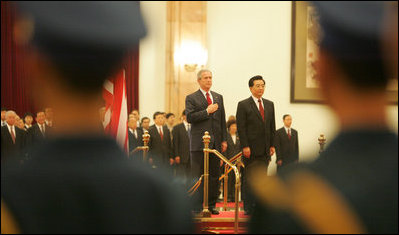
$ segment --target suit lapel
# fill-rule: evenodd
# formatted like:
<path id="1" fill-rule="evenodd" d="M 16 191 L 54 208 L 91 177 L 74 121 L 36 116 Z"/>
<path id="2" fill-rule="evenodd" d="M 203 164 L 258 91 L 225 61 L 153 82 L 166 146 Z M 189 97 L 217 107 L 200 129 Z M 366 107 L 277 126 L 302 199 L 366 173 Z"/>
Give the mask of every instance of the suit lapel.
<path id="1" fill-rule="evenodd" d="M 6 126 L 6 131 L 5 132 L 7 136 L 7 137 L 12 145 L 13 144 L 14 144 L 12 140 L 12 138 L 9 130 L 7 126 L 8 125 L 4 125 Z"/>
<path id="2" fill-rule="evenodd" d="M 219 98 L 217 94 L 211 91 L 210 92 L 212 95 L 213 100 L 213 104 L 218 103 L 219 106 Z"/>
<path id="3" fill-rule="evenodd" d="M 263 120 L 260 114 L 260 112 L 253 99 L 252 96 L 249 98 L 250 105 L 253 110 L 256 114 L 257 116 L 260 120 L 261 121 L 263 122 Z"/>

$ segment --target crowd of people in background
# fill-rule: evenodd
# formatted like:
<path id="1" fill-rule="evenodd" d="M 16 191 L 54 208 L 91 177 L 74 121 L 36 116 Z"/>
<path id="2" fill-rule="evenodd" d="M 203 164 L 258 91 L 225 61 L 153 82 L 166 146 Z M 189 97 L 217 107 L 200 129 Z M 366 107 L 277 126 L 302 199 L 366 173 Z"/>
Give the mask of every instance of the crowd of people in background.
<path id="1" fill-rule="evenodd" d="M 133 109 L 128 116 L 128 134 L 129 152 L 128 156 L 130 160 L 141 162 L 143 161 L 143 152 L 135 149 L 144 145 L 143 138 L 144 133 L 148 132 L 150 136 L 148 155 L 148 163 L 153 168 L 159 168 L 170 173 L 178 179 L 188 188 L 192 186 L 193 177 L 191 173 L 190 150 L 190 137 L 191 124 L 187 122 L 185 110 L 178 116 L 173 113 L 162 112 L 158 111 L 154 113 L 152 126 L 150 117 L 140 117 L 140 113 L 138 109 Z M 7 158 L 13 157 L 22 164 L 29 159 L 31 146 L 41 142 L 47 138 L 53 127 L 53 122 L 54 116 L 52 108 L 46 108 L 35 113 L 27 112 L 21 118 L 15 111 L 2 108 L 1 113 L 1 141 L 2 145 L 1 150 L 2 161 Z M 227 130 L 227 149 L 223 154 L 229 159 L 241 151 L 240 140 L 238 136 L 236 119 L 234 115 L 230 115 L 226 123 Z M 234 173 L 231 171 L 228 175 L 228 202 L 234 202 L 234 183 L 235 185 Z M 99 109 L 101 124 L 105 127 L 104 119 L 105 111 L 105 106 Z M 220 189 L 219 196 L 223 196 L 223 180 L 218 186 Z M 220 175 L 224 174 L 224 164 L 220 160 Z"/>
<path id="2" fill-rule="evenodd" d="M 47 134 L 51 132 L 53 125 L 53 112 L 52 108 L 47 108 L 38 111 L 34 114 L 30 112 L 26 112 L 21 118 L 15 111 L 2 108 L 1 111 L 1 157 L 2 161 L 11 157 L 15 157 L 18 162 L 22 163 L 29 158 L 31 147 L 36 144 L 40 143 L 47 138 Z"/>

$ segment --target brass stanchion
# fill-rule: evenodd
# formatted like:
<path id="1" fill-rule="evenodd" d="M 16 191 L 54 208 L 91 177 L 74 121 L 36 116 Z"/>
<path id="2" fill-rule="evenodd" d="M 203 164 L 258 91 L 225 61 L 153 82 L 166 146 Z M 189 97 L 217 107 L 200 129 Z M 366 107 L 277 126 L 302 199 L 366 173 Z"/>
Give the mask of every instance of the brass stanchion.
<path id="1" fill-rule="evenodd" d="M 147 162 L 147 153 L 149 149 L 148 145 L 150 137 L 150 135 L 149 135 L 147 130 L 145 130 L 143 135 L 142 136 L 145 150 L 144 148 L 143 153 L 143 162 Z"/>
<path id="2" fill-rule="evenodd" d="M 224 173 L 225 171 L 224 182 L 224 211 L 227 211 L 227 206 L 228 190 L 228 174 L 225 173 L 228 171 L 228 166 L 229 165 L 225 164 L 225 169 Z"/>
<path id="3" fill-rule="evenodd" d="M 204 137 L 203 135 L 204 151 L 204 191 L 203 206 L 202 217 L 211 217 L 211 213 L 208 208 L 208 194 L 209 174 L 209 148 L 210 138 L 209 133 L 210 132 L 206 131 Z"/>

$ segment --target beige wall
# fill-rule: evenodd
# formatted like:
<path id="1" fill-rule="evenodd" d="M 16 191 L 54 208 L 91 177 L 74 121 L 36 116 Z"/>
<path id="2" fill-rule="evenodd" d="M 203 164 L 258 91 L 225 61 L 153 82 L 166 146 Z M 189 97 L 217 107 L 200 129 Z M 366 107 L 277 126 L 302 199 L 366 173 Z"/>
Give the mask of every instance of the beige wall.
<path id="1" fill-rule="evenodd" d="M 282 126 L 282 117 L 286 112 L 293 116 L 293 128 L 298 130 L 300 154 L 301 160 L 309 160 L 315 157 L 319 149 L 317 139 L 321 133 L 325 134 L 328 143 L 334 136 L 338 129 L 334 114 L 325 105 L 311 104 L 290 104 L 290 70 L 291 48 L 291 2 L 215 2 L 209 1 L 207 14 L 208 28 L 208 66 L 214 73 L 214 81 L 213 90 L 222 94 L 225 102 L 226 116 L 235 115 L 238 102 L 250 96 L 248 81 L 251 76 L 259 74 L 265 77 L 266 83 L 266 91 L 264 97 L 273 101 L 275 105 L 277 129 Z M 158 32 L 158 37 L 149 35 L 140 46 L 140 107 L 143 111 L 151 113 L 164 107 L 164 102 L 160 99 L 164 93 L 164 65 L 161 61 L 164 57 L 164 51 L 160 51 L 164 46 L 162 32 Z M 154 12 L 152 21 L 158 30 L 163 32 L 166 19 L 160 19 L 166 12 L 165 3 L 147 2 L 142 5 L 144 11 L 148 10 Z M 397 132 L 398 127 L 397 106 L 388 106 L 388 112 L 390 127 Z M 149 88 L 151 83 L 162 87 L 156 89 L 152 94 L 142 93 Z M 275 171 L 274 156 L 271 168 L 271 174 Z M 194 73 L 192 79 L 196 79 Z"/>

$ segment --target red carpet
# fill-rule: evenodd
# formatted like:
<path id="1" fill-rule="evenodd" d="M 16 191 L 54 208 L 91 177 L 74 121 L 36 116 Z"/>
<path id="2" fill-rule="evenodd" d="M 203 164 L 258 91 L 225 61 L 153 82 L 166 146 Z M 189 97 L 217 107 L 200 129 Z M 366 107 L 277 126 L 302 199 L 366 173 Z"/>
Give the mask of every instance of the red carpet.
<path id="1" fill-rule="evenodd" d="M 213 215 L 209 218 L 201 218 L 197 217 L 196 222 L 197 226 L 196 233 L 201 234 L 234 234 L 234 223 L 235 213 L 234 209 L 235 203 L 228 203 L 227 208 L 228 206 L 228 211 L 223 211 L 223 203 L 217 203 L 216 206 L 220 213 L 219 215 Z M 250 216 L 244 215 L 243 206 L 242 202 L 238 205 L 240 206 L 239 211 L 239 222 L 238 227 L 239 225 L 238 233 L 241 234 L 247 233 L 247 222 Z"/>
<path id="2" fill-rule="evenodd" d="M 234 202 L 228 202 L 227 205 L 228 208 L 233 208 L 234 210 L 235 204 Z M 224 207 L 224 203 L 222 202 L 218 202 L 217 204 L 216 202 L 216 207 L 219 208 L 219 207 L 222 208 Z M 242 211 L 243 207 L 243 202 L 239 202 L 239 207 Z"/>

